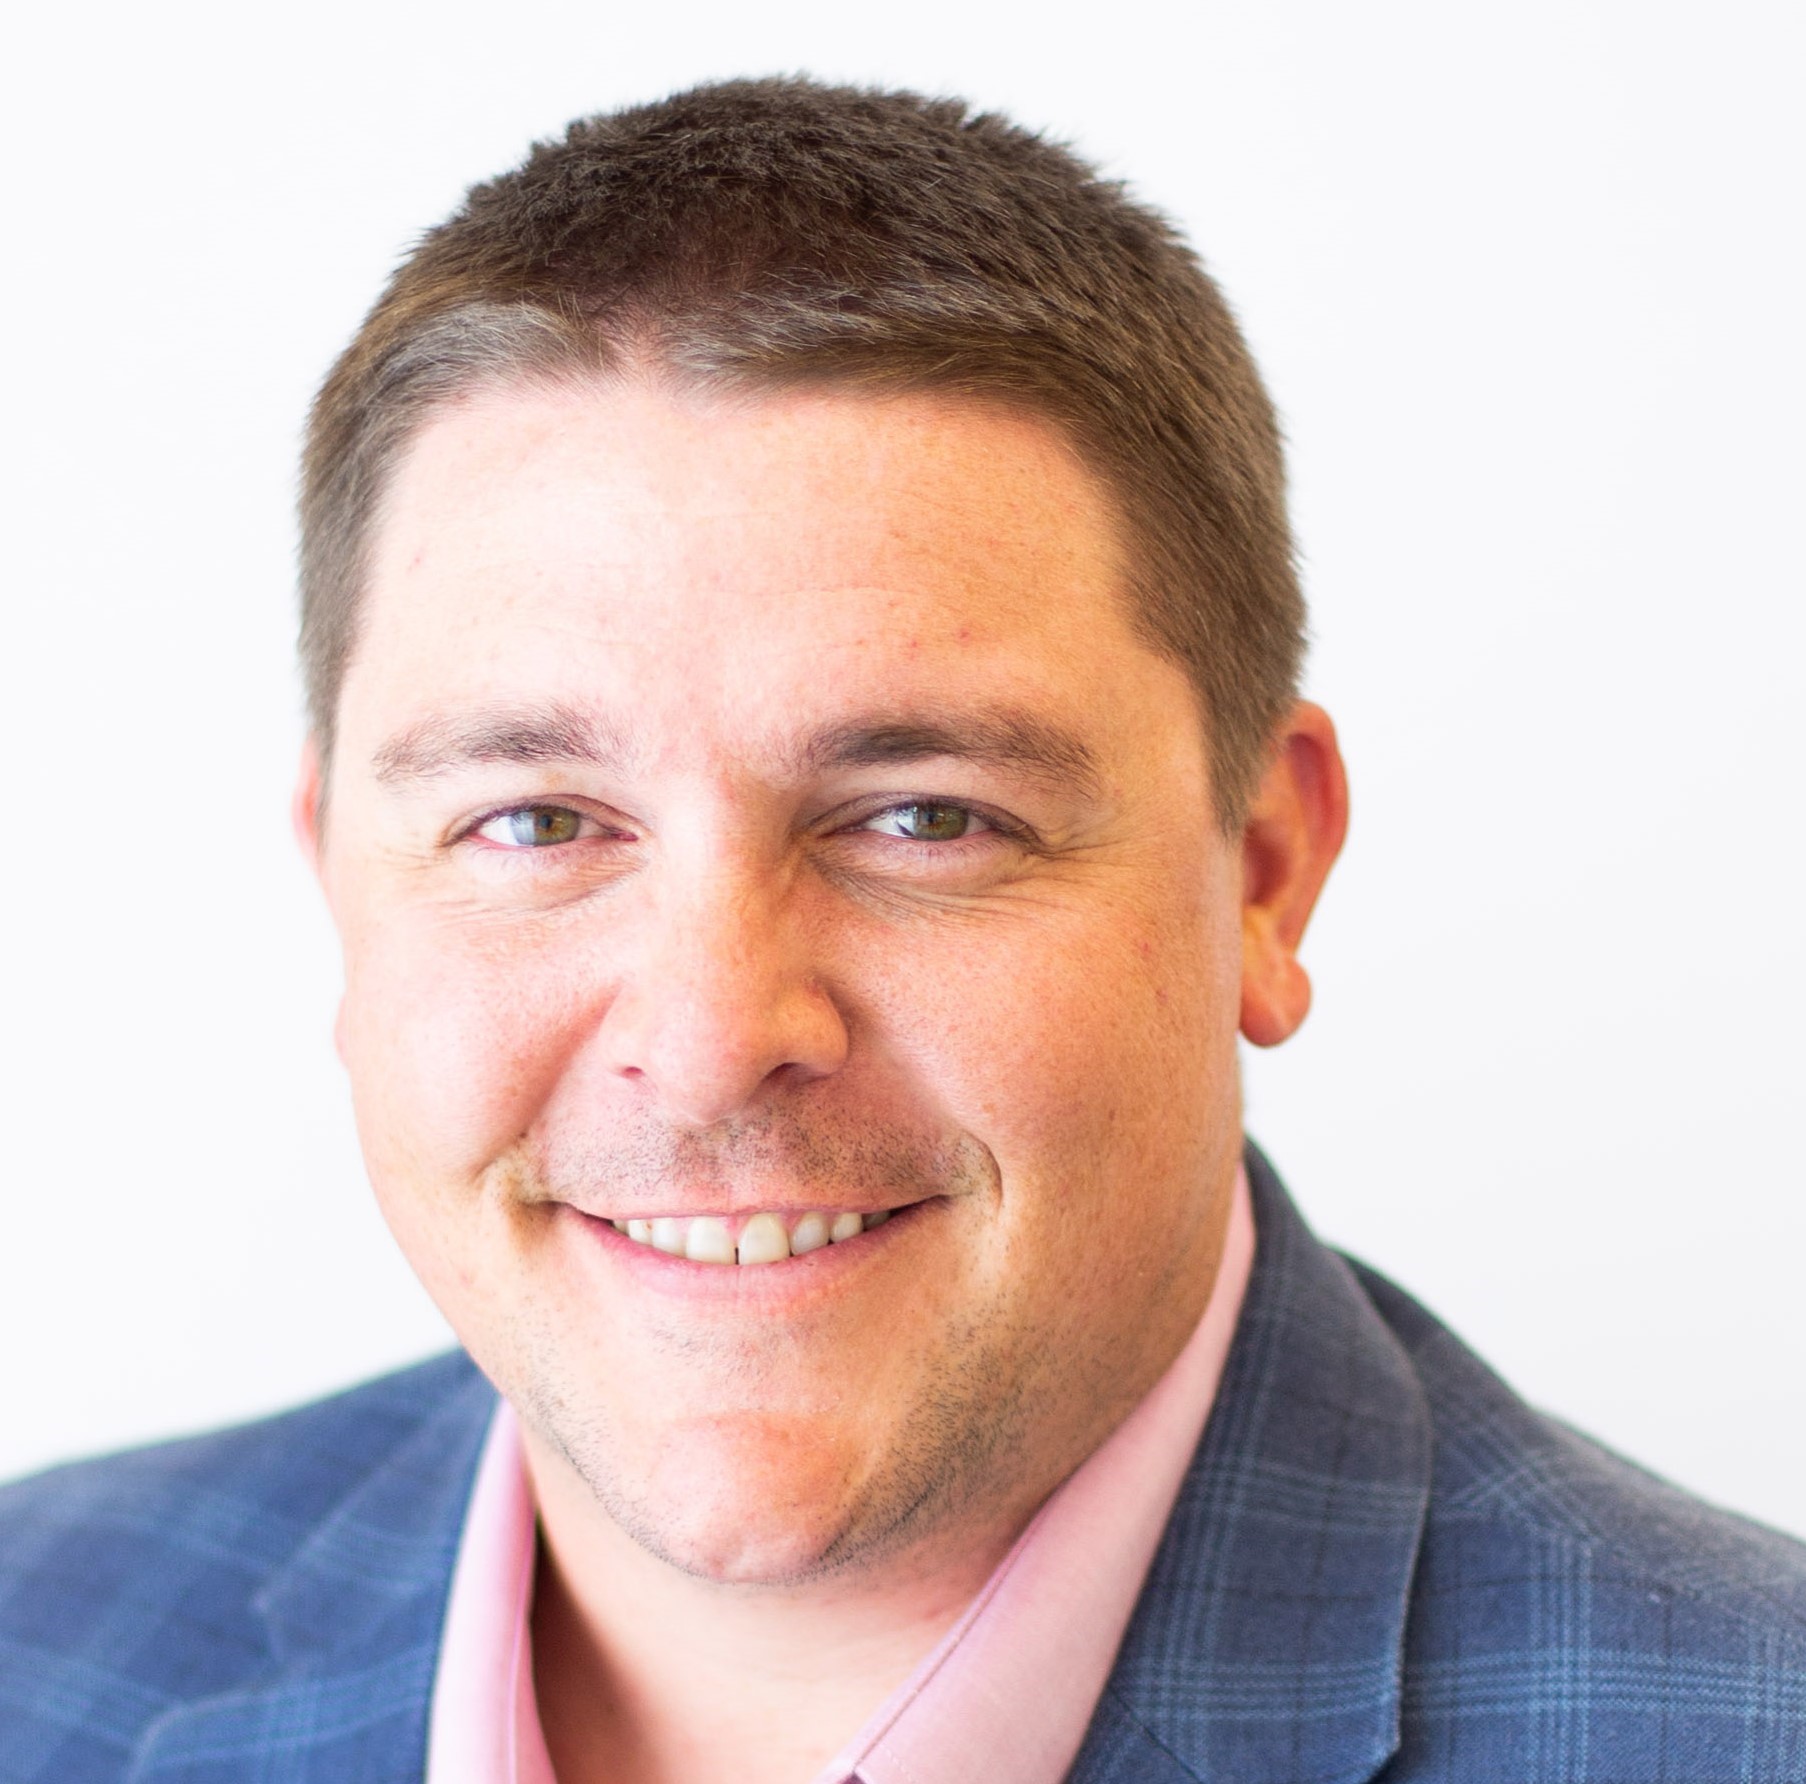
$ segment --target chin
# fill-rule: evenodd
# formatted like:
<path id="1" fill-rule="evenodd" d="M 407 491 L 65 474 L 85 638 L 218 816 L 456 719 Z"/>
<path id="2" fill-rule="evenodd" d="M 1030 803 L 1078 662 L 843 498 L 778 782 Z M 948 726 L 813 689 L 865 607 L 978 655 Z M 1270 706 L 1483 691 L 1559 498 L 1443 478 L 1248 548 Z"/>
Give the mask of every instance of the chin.
<path id="1" fill-rule="evenodd" d="M 674 1434 L 660 1444 L 656 1464 L 638 1479 L 631 1497 L 621 1495 L 622 1472 L 611 1481 L 589 1474 L 591 1485 L 616 1521 L 644 1548 L 690 1576 L 726 1585 L 781 1586 L 800 1584 L 833 1572 L 874 1545 L 873 1496 L 856 1459 L 828 1441 L 807 1423 L 758 1417 L 715 1421 Z"/>
<path id="2" fill-rule="evenodd" d="M 631 1533 L 648 1552 L 689 1577 L 725 1587 L 787 1588 L 805 1585 L 834 1573 L 840 1564 L 836 1554 L 847 1546 L 839 1540 L 841 1532 L 773 1519 L 757 1524 L 730 1517 L 717 1517 L 706 1514 L 663 1519 L 657 1526 L 632 1528 Z"/>

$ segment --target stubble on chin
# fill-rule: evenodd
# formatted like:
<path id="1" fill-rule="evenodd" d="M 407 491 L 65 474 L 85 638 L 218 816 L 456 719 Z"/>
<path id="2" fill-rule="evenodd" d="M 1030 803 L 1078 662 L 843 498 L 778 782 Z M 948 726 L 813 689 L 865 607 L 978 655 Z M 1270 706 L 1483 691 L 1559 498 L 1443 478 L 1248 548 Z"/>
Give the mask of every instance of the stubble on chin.
<path id="1" fill-rule="evenodd" d="M 573 1400 L 553 1367 L 532 1365 L 516 1409 L 598 1510 L 640 1549 L 687 1576 L 717 1584 L 792 1590 L 880 1569 L 969 1521 L 975 1508 L 994 1523 L 1011 1456 L 1021 1448 L 1027 1392 L 994 1349 L 967 1338 L 949 1345 L 949 1367 L 900 1412 L 879 1454 L 838 1454 L 834 1445 L 783 1420 L 749 1426 L 694 1445 L 677 1439 L 649 1470 L 636 1467 L 639 1452 L 595 1399 Z"/>

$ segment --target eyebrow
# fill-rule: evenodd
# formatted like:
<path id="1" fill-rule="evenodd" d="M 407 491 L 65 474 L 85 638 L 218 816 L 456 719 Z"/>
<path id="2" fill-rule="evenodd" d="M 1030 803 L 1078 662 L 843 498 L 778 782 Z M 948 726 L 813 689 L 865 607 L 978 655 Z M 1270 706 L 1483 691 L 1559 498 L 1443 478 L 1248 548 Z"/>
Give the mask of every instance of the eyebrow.
<path id="1" fill-rule="evenodd" d="M 375 753 L 371 765 L 378 781 L 389 786 L 427 780 L 464 767 L 487 763 L 527 764 L 580 762 L 608 769 L 621 769 L 631 754 L 621 737 L 571 706 L 555 703 L 537 707 L 491 709 L 456 717 L 431 717 L 411 725 L 385 742 Z"/>
<path id="2" fill-rule="evenodd" d="M 851 720 L 825 729 L 808 740 L 792 759 L 793 770 L 802 775 L 947 757 L 1020 772 L 1053 788 L 1096 798 L 1102 785 L 1096 755 L 1076 733 L 1019 707 L 998 707 L 975 712 L 914 712 Z M 636 753 L 622 734 L 567 704 L 554 703 L 530 708 L 504 708 L 423 719 L 399 732 L 376 751 L 371 763 L 378 782 L 393 786 L 428 780 L 475 764 L 581 763 L 619 774 L 630 769 Z"/>
<path id="3" fill-rule="evenodd" d="M 803 753 L 807 768 L 819 771 L 948 757 L 1015 770 L 1056 788 L 1096 797 L 1101 782 L 1095 753 L 1074 733 L 1023 709 L 1005 707 L 974 713 L 945 714 L 876 722 L 855 721 L 830 728 L 811 740 Z"/>

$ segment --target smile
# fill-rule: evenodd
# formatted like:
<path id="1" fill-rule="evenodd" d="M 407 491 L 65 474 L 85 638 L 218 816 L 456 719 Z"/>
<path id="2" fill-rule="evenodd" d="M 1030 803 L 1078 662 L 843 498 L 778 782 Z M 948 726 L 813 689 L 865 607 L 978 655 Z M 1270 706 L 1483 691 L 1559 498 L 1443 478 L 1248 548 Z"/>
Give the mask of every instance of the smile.
<path id="1" fill-rule="evenodd" d="M 742 1266 L 774 1263 L 848 1240 L 889 1220 L 891 1210 L 864 1213 L 850 1210 L 838 1212 L 812 1211 L 788 1217 L 774 1211 L 756 1211 L 739 1223 L 737 1234 L 729 1220 L 718 1216 L 636 1218 L 610 1221 L 614 1229 L 636 1243 L 691 1262 Z"/>

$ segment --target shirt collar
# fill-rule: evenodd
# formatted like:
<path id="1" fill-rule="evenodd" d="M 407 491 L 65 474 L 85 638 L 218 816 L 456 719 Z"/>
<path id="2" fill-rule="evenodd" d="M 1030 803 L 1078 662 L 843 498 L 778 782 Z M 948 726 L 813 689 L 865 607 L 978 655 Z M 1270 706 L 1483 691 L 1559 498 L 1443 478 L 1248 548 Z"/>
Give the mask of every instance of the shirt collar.
<path id="1" fill-rule="evenodd" d="M 454 1571 L 432 1700 L 426 1784 L 556 1784 L 537 1711 L 531 1661 L 530 1616 L 537 1557 L 536 1515 L 515 1416 L 505 1399 L 494 1414 L 477 1472 Z"/>

